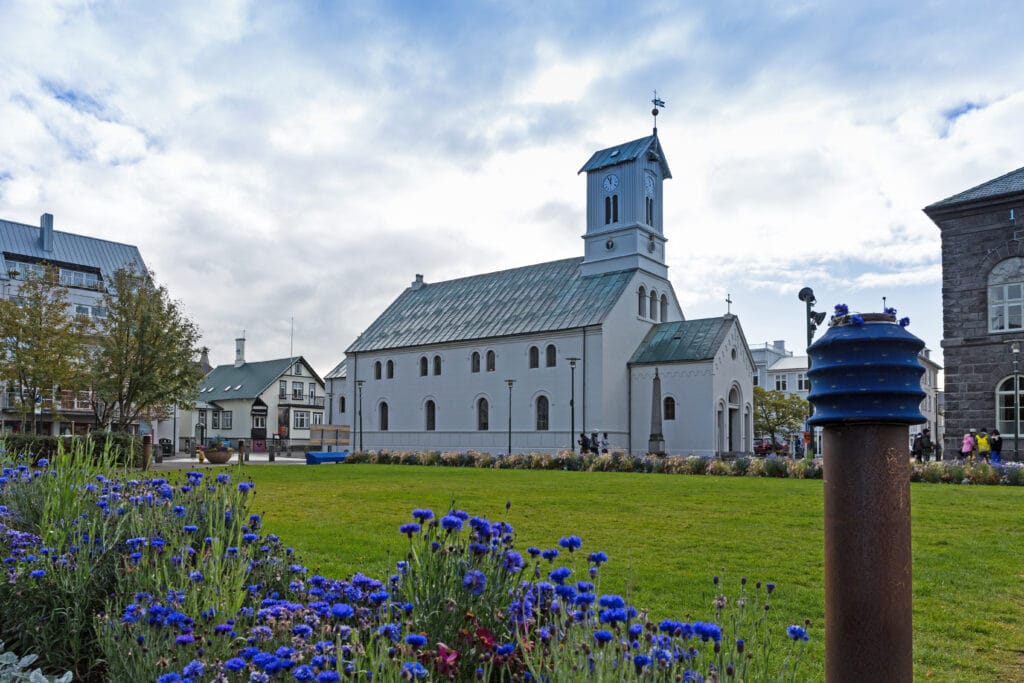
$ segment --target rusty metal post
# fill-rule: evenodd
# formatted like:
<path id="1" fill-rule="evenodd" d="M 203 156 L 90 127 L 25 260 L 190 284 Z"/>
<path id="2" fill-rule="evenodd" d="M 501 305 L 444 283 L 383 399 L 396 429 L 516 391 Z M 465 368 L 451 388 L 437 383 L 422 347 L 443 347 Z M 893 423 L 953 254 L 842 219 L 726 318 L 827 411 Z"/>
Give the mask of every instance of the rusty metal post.
<path id="1" fill-rule="evenodd" d="M 825 671 L 827 683 L 871 681 L 911 683 L 913 677 L 912 582 L 910 488 L 909 424 L 922 424 L 920 377 L 923 371 L 916 357 L 925 344 L 895 323 L 895 312 L 850 316 L 838 307 L 828 333 L 810 347 L 812 383 L 809 398 L 814 405 L 813 425 L 823 426 L 825 567 Z"/>
<path id="2" fill-rule="evenodd" d="M 150 435 L 144 435 L 142 439 L 142 469 L 147 470 L 151 461 L 152 449 L 152 440 Z"/>

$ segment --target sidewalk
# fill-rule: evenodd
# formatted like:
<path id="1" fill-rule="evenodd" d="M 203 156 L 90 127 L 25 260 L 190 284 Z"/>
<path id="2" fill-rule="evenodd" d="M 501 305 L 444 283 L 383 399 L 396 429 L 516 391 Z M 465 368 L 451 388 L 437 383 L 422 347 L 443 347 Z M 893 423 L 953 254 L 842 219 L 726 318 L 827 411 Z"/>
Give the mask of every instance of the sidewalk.
<path id="1" fill-rule="evenodd" d="M 177 453 L 173 456 L 164 456 L 161 462 L 157 462 L 155 455 L 152 460 L 150 470 L 177 470 L 194 469 L 198 470 L 207 469 L 228 468 L 238 464 L 238 458 L 237 454 L 226 465 L 218 465 L 205 461 L 201 463 L 194 457 L 190 457 L 184 453 Z M 305 465 L 305 454 L 285 455 L 279 454 L 275 456 L 275 461 L 271 463 L 267 452 L 262 453 L 249 453 L 249 460 L 242 464 L 249 465 Z"/>

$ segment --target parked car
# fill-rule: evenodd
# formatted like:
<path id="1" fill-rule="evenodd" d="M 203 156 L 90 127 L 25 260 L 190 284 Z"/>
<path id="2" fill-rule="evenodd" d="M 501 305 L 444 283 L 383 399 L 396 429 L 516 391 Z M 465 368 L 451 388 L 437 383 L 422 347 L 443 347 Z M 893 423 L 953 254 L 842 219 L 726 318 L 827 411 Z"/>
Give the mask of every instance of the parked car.
<path id="1" fill-rule="evenodd" d="M 773 453 L 780 454 L 788 453 L 788 446 L 785 439 L 777 437 L 774 445 L 769 437 L 756 437 L 754 440 L 753 450 L 755 455 L 762 456 L 766 456 Z"/>

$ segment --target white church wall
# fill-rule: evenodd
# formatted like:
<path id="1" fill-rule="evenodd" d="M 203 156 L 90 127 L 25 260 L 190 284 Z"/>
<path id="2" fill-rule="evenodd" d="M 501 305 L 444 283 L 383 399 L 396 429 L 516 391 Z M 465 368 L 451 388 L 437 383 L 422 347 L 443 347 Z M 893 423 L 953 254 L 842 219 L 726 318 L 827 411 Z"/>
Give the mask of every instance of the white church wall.
<path id="1" fill-rule="evenodd" d="M 757 370 L 739 326 L 733 325 L 714 358 L 714 375 L 713 394 L 715 398 L 715 407 L 716 449 L 734 452 L 752 452 L 752 436 L 753 374 Z M 733 388 L 737 389 L 739 426 L 734 431 L 730 450 L 728 439 L 724 439 L 721 432 L 728 429 L 729 396 Z M 717 413 L 720 408 L 726 411 L 721 421 Z"/>
<path id="2" fill-rule="evenodd" d="M 676 404 L 676 419 L 662 421 L 662 432 L 665 438 L 666 452 L 675 455 L 714 455 L 713 405 L 709 398 L 713 385 L 713 366 L 710 361 L 637 366 L 632 368 L 632 453 L 647 453 L 650 434 L 652 387 L 656 367 L 661 381 L 663 403 L 666 396 L 674 397 Z"/>

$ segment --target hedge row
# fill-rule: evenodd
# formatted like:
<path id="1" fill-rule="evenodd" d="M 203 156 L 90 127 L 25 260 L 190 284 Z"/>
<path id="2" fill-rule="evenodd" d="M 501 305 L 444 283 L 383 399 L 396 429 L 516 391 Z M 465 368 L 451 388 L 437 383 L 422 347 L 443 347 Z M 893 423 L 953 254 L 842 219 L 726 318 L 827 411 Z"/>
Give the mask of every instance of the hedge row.
<path id="1" fill-rule="evenodd" d="M 823 459 L 805 459 L 782 456 L 754 457 L 742 456 L 729 460 L 694 455 L 680 456 L 631 455 L 621 452 L 597 455 L 562 451 L 556 454 L 532 453 L 496 456 L 476 451 L 449 452 L 393 451 L 353 452 L 345 461 L 350 464 L 380 464 L 517 469 L 685 474 L 720 476 L 754 476 L 807 479 L 821 479 Z M 942 483 L 1024 485 L 1024 475 L 1021 463 L 992 464 L 981 462 L 947 461 L 940 463 L 912 464 L 911 481 Z"/>
<path id="2" fill-rule="evenodd" d="M 93 432 L 83 436 L 57 436 L 17 433 L 3 435 L 3 449 L 8 452 L 31 454 L 36 462 L 40 458 L 52 458 L 58 451 L 59 445 L 63 446 L 64 452 L 89 453 L 98 453 L 109 449 L 115 456 L 117 463 L 137 467 L 141 465 L 142 447 L 142 438 L 121 432 Z M 75 446 L 80 443 L 85 447 L 80 449 Z"/>

